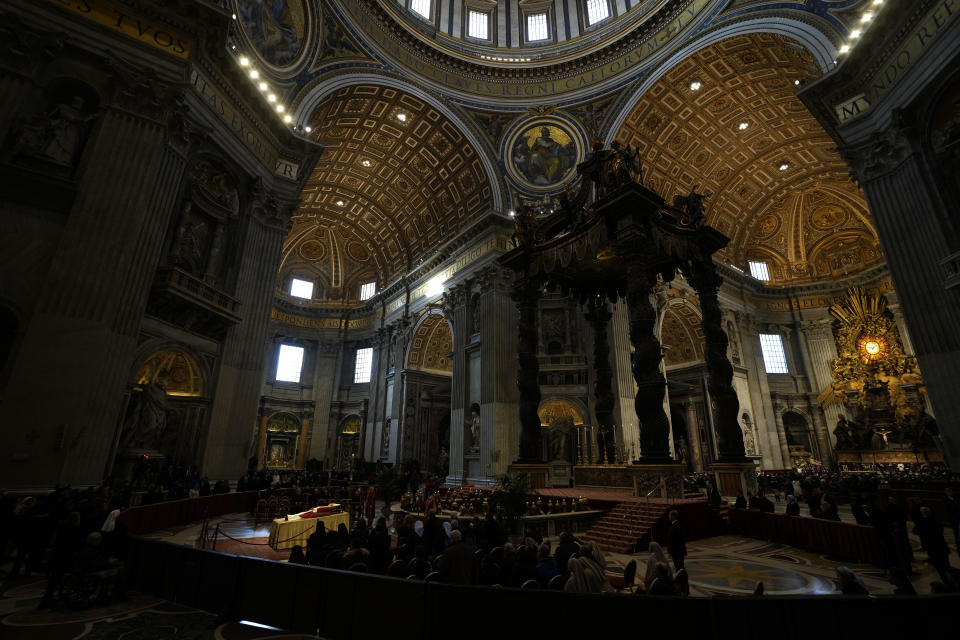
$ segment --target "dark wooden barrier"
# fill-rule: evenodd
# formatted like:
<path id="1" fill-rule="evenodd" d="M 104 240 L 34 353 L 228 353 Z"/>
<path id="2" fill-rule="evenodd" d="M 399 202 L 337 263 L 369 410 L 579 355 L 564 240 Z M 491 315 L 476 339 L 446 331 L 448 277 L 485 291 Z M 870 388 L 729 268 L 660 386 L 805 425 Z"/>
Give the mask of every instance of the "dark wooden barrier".
<path id="1" fill-rule="evenodd" d="M 148 505 L 133 507 L 120 514 L 119 519 L 129 533 L 138 534 L 184 525 L 201 520 L 205 517 L 212 517 L 231 513 L 250 512 L 257 499 L 257 491 L 229 493 L 170 501 Z"/>
<path id="2" fill-rule="evenodd" d="M 454 637 L 468 639 L 558 637 L 592 637 L 633 627 L 668 637 L 751 640 L 862 637 L 939 637 L 953 626 L 960 596 L 891 597 L 844 597 L 840 596 L 778 597 L 657 598 L 627 595 L 579 595 L 553 591 L 445 585 L 262 560 L 184 547 L 160 541 L 131 538 L 127 565 L 132 588 L 219 615 L 224 620 L 248 620 L 296 632 L 340 640 L 392 637 L 435 639 Z"/>
<path id="3" fill-rule="evenodd" d="M 826 520 L 742 510 L 729 510 L 730 533 L 765 540 L 837 557 L 847 558 L 862 563 L 868 563 L 884 566 L 885 554 L 875 531 L 872 527 Z"/>

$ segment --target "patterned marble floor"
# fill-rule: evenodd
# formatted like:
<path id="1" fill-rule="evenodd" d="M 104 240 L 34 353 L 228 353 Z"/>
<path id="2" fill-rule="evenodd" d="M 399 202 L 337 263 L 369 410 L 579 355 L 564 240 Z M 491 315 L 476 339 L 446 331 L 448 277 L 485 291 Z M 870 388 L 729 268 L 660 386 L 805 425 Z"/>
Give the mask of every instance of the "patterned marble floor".
<path id="1" fill-rule="evenodd" d="M 892 589 L 880 568 L 836 559 L 783 545 L 735 536 L 719 536 L 686 543 L 689 551 L 684 563 L 690 576 L 692 596 L 708 597 L 715 595 L 748 595 L 752 593 L 757 582 L 762 580 L 766 595 L 827 595 L 836 593 L 833 582 L 837 566 L 847 566 L 863 579 L 870 593 L 875 595 L 892 594 Z M 930 583 L 938 579 L 932 567 L 924 562 L 925 554 L 920 550 L 918 540 L 913 540 L 916 559 L 913 566 L 917 574 L 910 578 L 919 594 L 930 593 Z M 622 575 L 624 566 L 632 559 L 636 559 L 638 581 L 644 577 L 648 553 L 632 554 L 607 553 L 608 573 Z"/>

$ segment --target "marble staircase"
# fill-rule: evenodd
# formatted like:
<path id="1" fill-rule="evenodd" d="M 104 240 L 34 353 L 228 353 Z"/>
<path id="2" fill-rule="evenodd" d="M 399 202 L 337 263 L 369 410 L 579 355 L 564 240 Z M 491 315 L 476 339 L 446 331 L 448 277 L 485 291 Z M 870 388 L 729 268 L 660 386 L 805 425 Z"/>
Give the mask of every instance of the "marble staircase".
<path id="1" fill-rule="evenodd" d="M 650 542 L 653 528 L 659 522 L 666 519 L 672 505 L 661 500 L 653 501 L 634 501 L 620 501 L 609 511 L 586 533 L 582 537 L 582 541 L 595 541 L 603 551 L 621 553 L 633 553 L 645 550 Z M 703 493 L 689 492 L 684 495 L 684 502 L 707 501 Z"/>

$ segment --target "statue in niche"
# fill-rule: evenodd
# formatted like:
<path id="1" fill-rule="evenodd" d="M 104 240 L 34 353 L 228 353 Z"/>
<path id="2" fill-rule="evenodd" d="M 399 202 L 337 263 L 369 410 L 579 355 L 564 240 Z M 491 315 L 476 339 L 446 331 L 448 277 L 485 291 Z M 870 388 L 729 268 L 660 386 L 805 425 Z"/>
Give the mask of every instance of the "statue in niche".
<path id="1" fill-rule="evenodd" d="M 569 432 L 573 427 L 573 422 L 569 415 L 552 421 L 550 426 L 548 442 L 550 460 L 559 461 L 568 461 L 567 444 L 567 437 Z"/>
<path id="2" fill-rule="evenodd" d="M 471 419 L 465 422 L 470 434 L 470 442 L 469 447 L 465 447 L 466 453 L 478 453 L 480 448 L 480 406 L 476 403 L 471 404 Z"/>
<path id="3" fill-rule="evenodd" d="M 679 460 L 683 466 L 683 469 L 692 470 L 692 461 L 689 455 L 689 448 L 686 439 L 683 437 L 679 437 L 677 445 L 677 453 Z"/>
<path id="4" fill-rule="evenodd" d="M 445 447 L 441 445 L 438 456 L 438 469 L 440 473 L 444 474 L 448 473 L 449 469 L 449 455 Z"/>
<path id="5" fill-rule="evenodd" d="M 745 453 L 749 455 L 756 453 L 755 443 L 755 439 L 752 427 L 746 424 L 743 429 L 743 436 Z"/>
<path id="6" fill-rule="evenodd" d="M 845 417 L 841 415 L 838 420 L 834 431 L 834 435 L 836 439 L 836 450 L 850 450 L 856 448 L 850 427 Z"/>
<path id="7" fill-rule="evenodd" d="M 209 231 L 207 222 L 193 214 L 193 202 L 187 201 L 184 206 L 176 236 L 170 255 L 172 264 L 198 277 L 203 277 L 206 264 L 206 248 Z"/>
<path id="8" fill-rule="evenodd" d="M 381 441 L 380 455 L 383 459 L 389 457 L 391 429 L 391 419 L 389 418 L 385 420 Z"/>
<path id="9" fill-rule="evenodd" d="M 221 224 L 216 230 L 211 245 L 209 258 L 204 278 L 207 283 L 215 285 L 219 278 L 219 274 L 222 258 L 224 230 Z"/>
<path id="10" fill-rule="evenodd" d="M 123 441 L 123 448 L 148 449 L 157 450 L 161 445 L 166 427 L 168 408 L 166 389 L 166 378 L 168 373 L 164 370 L 160 370 L 155 380 L 146 384 L 136 397 L 134 409 L 129 418 Z"/>
<path id="11" fill-rule="evenodd" d="M 84 113 L 85 98 L 75 94 L 68 103 L 59 103 L 48 113 L 21 126 L 17 136 L 17 147 L 27 150 L 35 155 L 65 166 L 72 167 L 87 137 L 90 122 L 96 115 Z"/>
<path id="12" fill-rule="evenodd" d="M 480 300 L 478 295 L 474 295 L 472 298 L 472 313 L 471 334 L 480 333 Z"/>

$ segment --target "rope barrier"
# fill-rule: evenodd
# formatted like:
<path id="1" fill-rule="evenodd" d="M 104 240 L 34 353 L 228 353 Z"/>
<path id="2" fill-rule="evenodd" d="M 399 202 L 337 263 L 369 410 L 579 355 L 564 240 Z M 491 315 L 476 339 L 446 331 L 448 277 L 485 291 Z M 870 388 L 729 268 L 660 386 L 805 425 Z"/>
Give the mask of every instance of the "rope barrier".
<path id="1" fill-rule="evenodd" d="M 270 546 L 270 542 L 260 543 L 256 543 L 244 541 L 244 540 L 235 538 L 226 533 L 227 532 L 220 531 L 220 534 L 227 538 L 236 542 L 253 546 Z M 304 532 L 301 532 L 287 539 L 278 541 L 274 543 L 278 545 L 287 542 L 291 541 L 297 538 L 302 536 Z"/>

